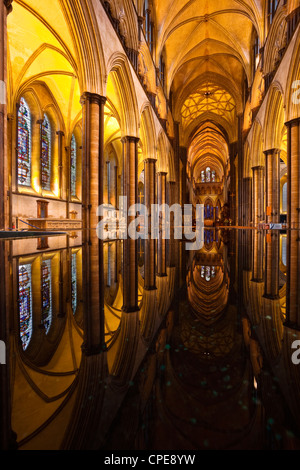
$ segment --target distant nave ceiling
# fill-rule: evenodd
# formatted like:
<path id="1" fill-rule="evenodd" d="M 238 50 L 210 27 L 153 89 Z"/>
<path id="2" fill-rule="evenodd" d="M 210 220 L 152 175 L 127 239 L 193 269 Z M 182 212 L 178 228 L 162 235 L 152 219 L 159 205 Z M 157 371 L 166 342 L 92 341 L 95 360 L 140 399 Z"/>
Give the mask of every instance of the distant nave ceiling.
<path id="1" fill-rule="evenodd" d="M 219 174 L 219 181 L 224 180 L 229 158 L 229 145 L 238 140 L 238 117 L 243 114 L 247 90 L 251 85 L 253 77 L 253 45 L 256 37 L 261 44 L 264 36 L 264 13 L 265 3 L 261 0 L 188 0 L 163 1 L 153 0 L 155 15 L 157 39 L 155 60 L 157 64 L 163 54 L 165 65 L 165 91 L 170 100 L 174 117 L 181 126 L 181 143 L 184 147 L 189 148 L 188 155 L 191 182 L 199 179 L 200 170 L 208 166 Z"/>
<path id="2" fill-rule="evenodd" d="M 185 132 L 184 143 L 188 143 L 188 139 L 195 131 L 201 121 L 208 120 L 217 116 L 216 122 L 233 127 L 234 118 L 243 111 L 245 82 L 251 83 L 253 39 L 255 32 L 261 40 L 264 33 L 263 8 L 264 2 L 260 0 L 251 0 L 247 1 L 239 0 L 192 0 L 188 1 L 178 0 L 173 1 L 167 0 L 163 2 L 154 0 L 157 29 L 157 53 L 156 61 L 158 64 L 160 55 L 164 53 L 165 63 L 166 87 L 167 96 L 171 93 L 174 107 L 173 111 L 176 120 L 182 123 Z M 219 96 L 215 99 L 211 99 L 217 90 Z M 194 122 L 194 127 L 189 125 L 188 118 Z M 199 104 L 197 111 L 195 108 L 195 102 Z M 219 109 L 217 103 L 220 99 Z"/>

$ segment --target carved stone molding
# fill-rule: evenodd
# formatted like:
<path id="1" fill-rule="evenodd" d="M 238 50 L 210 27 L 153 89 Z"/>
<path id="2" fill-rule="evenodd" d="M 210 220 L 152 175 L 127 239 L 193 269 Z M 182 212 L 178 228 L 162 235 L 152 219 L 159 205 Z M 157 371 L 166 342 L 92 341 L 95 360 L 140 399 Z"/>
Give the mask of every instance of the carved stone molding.
<path id="1" fill-rule="evenodd" d="M 13 0 L 3 0 L 3 2 L 5 6 L 7 9 L 7 14 L 9 14 L 12 10 L 12 4 Z"/>

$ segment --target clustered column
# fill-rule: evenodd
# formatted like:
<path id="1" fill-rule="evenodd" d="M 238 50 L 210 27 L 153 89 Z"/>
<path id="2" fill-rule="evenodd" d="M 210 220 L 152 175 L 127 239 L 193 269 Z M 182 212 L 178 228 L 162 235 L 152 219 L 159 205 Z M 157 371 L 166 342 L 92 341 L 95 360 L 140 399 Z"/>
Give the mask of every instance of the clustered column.
<path id="1" fill-rule="evenodd" d="M 252 168 L 253 174 L 253 222 L 254 226 L 258 226 L 256 225 L 263 220 L 264 216 L 264 166 L 257 166 Z"/>
<path id="2" fill-rule="evenodd" d="M 7 200 L 8 182 L 7 159 L 7 114 L 6 95 L 7 73 L 7 16 L 12 10 L 12 0 L 4 0 L 0 2 L 0 229 L 5 229 L 9 222 L 8 219 L 8 205 Z"/>
<path id="3" fill-rule="evenodd" d="M 159 238 L 157 242 L 158 247 L 157 248 L 157 275 L 160 277 L 166 277 L 166 246 L 165 231 L 166 227 L 164 227 L 165 219 L 165 213 L 166 212 L 162 211 L 160 221 L 161 224 L 159 232 Z M 165 172 L 158 172 L 158 204 L 163 207 L 166 203 L 167 174 L 166 172 Z"/>
<path id="4" fill-rule="evenodd" d="M 138 300 L 138 258 L 137 241 L 129 237 L 124 240 L 123 269 L 123 311 L 127 313 L 139 311 Z M 138 198 L 138 145 L 139 139 L 131 136 L 123 137 L 123 187 L 124 197 L 127 197 L 127 207 L 124 208 L 127 214 L 130 207 L 137 204 Z M 128 224 L 134 221 L 136 215 L 128 216 Z"/>
<path id="5" fill-rule="evenodd" d="M 103 179 L 104 145 L 104 107 L 106 99 L 99 95 L 87 92 L 82 96 L 83 116 L 83 179 L 82 183 L 83 191 L 83 264 L 85 320 L 85 338 L 83 350 L 88 355 L 98 354 L 105 349 L 104 307 L 103 252 L 103 240 L 98 239 L 97 226 L 99 222 L 98 209 L 103 203 L 103 188 L 102 183 Z"/>
<path id="6" fill-rule="evenodd" d="M 265 152 L 265 156 L 266 162 L 265 166 L 266 172 L 265 176 L 266 198 L 266 207 L 267 223 L 280 223 L 280 150 L 273 149 Z"/>

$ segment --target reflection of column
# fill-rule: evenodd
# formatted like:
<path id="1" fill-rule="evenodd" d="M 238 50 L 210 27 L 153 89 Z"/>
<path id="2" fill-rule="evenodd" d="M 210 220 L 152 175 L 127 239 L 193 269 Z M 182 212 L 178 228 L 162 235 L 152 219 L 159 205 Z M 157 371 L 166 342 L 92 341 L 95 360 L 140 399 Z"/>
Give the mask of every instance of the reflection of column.
<path id="1" fill-rule="evenodd" d="M 279 299 L 279 267 L 280 245 L 280 236 L 279 232 L 272 231 L 274 232 L 266 234 L 266 243 L 265 282 L 265 290 L 264 297 L 271 299 Z"/>
<path id="2" fill-rule="evenodd" d="M 254 233 L 253 240 L 253 268 L 252 281 L 255 282 L 259 282 L 257 283 L 263 282 L 263 273 L 264 251 L 263 247 L 264 237 L 264 233 L 261 231 L 259 231 Z"/>
<path id="3" fill-rule="evenodd" d="M 10 382 L 10 364 L 9 327 L 8 321 L 9 317 L 7 297 L 8 282 L 7 275 L 9 271 L 8 260 L 8 249 L 7 242 L 0 241 L 0 261 L 1 265 L 0 274 L 0 283 L 1 287 L 0 292 L 0 340 L 4 342 L 6 346 L 6 365 L 0 365 L 0 446 L 2 450 L 11 450 L 16 449 L 16 437 L 12 431 L 11 424 L 11 405 Z"/>
<path id="4" fill-rule="evenodd" d="M 253 222 L 254 226 L 258 226 L 256 225 L 263 220 L 264 216 L 264 166 L 258 166 L 253 168 L 252 167 L 253 173 Z"/>
<path id="5" fill-rule="evenodd" d="M 166 268 L 166 240 L 161 237 L 163 236 L 159 236 L 159 238 L 157 241 L 157 276 L 160 277 L 164 277 L 167 275 Z"/>
<path id="6" fill-rule="evenodd" d="M 243 201 L 244 206 L 243 215 L 244 213 L 243 224 L 246 226 L 250 226 L 250 224 L 252 220 L 252 178 L 248 177 L 244 178 L 243 187 L 244 194 Z"/>
<path id="7" fill-rule="evenodd" d="M 276 149 L 272 149 L 265 152 L 265 161 L 266 159 L 265 170 L 266 168 L 265 176 L 266 198 L 267 222 L 272 223 L 280 223 L 280 151 Z"/>
<path id="8" fill-rule="evenodd" d="M 132 312 L 136 312 L 139 310 L 138 299 L 138 262 L 137 245 L 137 241 L 129 238 L 123 242 L 123 311 L 128 313 Z"/>
<path id="9" fill-rule="evenodd" d="M 144 288 L 146 290 L 156 290 L 156 240 L 150 238 L 145 241 L 145 267 Z"/>
<path id="10" fill-rule="evenodd" d="M 84 342 L 83 351 L 88 355 L 93 355 L 98 354 L 106 349 L 105 340 L 104 311 L 104 274 L 103 251 L 103 241 L 98 240 L 96 233 L 91 235 L 90 242 L 83 247 L 83 282 L 84 314 L 84 334 L 85 338 Z"/>
<path id="11" fill-rule="evenodd" d="M 287 301 L 286 310 L 286 325 L 295 328 L 300 328 L 300 284 L 299 259 L 300 255 L 299 236 L 299 232 L 293 229 L 299 227 L 299 209 L 300 205 L 299 200 L 300 195 L 299 186 L 299 172 L 300 168 L 299 159 L 300 148 L 299 137 L 299 125 L 300 119 L 296 119 L 287 123 L 287 173 L 288 197 L 287 219 L 288 227 L 292 229 L 287 232 L 287 288 L 286 297 Z"/>
<path id="12" fill-rule="evenodd" d="M 83 228 L 96 231 L 99 220 L 97 216 L 97 208 L 103 204 L 103 187 L 104 143 L 104 106 L 107 99 L 96 94 L 88 93 L 84 93 L 82 97 L 83 115 L 83 178 L 82 185 L 83 215 Z"/>

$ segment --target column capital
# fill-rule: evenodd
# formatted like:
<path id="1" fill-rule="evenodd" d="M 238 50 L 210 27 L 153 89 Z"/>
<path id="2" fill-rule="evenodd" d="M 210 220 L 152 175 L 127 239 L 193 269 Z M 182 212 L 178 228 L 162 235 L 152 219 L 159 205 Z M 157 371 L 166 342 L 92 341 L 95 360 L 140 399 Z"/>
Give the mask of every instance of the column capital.
<path id="1" fill-rule="evenodd" d="M 161 171 L 157 172 L 157 175 L 160 176 L 167 176 L 168 174 L 168 172 L 164 171 Z"/>
<path id="2" fill-rule="evenodd" d="M 13 9 L 12 6 L 13 0 L 3 0 L 3 2 L 7 10 L 7 14 L 11 13 L 12 9 Z"/>
<path id="3" fill-rule="evenodd" d="M 133 136 L 125 136 L 121 139 L 122 143 L 133 143 L 138 144 L 140 140 L 140 138 Z"/>
<path id="4" fill-rule="evenodd" d="M 272 149 L 266 150 L 263 152 L 266 156 L 270 155 L 279 154 L 281 151 L 281 149 L 274 148 Z"/>
<path id="5" fill-rule="evenodd" d="M 264 170 L 265 167 L 260 165 L 261 166 L 255 166 L 251 168 L 253 171 L 258 170 Z"/>
<path id="6" fill-rule="evenodd" d="M 293 127 L 297 125 L 299 125 L 300 121 L 300 117 L 293 119 L 285 123 L 285 126 L 289 127 Z"/>
<path id="7" fill-rule="evenodd" d="M 84 105 L 86 102 L 93 103 L 100 105 L 105 105 L 107 98 L 103 96 L 99 95 L 95 93 L 88 92 L 84 92 L 81 97 L 80 101 L 81 105 Z"/>
<path id="8" fill-rule="evenodd" d="M 60 130 L 61 131 L 57 131 L 56 134 L 59 136 L 64 137 L 65 136 L 64 132 Z"/>
<path id="9" fill-rule="evenodd" d="M 153 157 L 149 157 L 145 159 L 144 158 L 144 163 L 157 163 L 157 159 Z"/>

